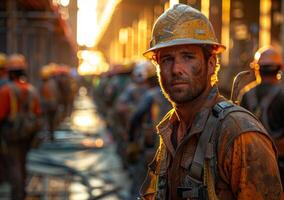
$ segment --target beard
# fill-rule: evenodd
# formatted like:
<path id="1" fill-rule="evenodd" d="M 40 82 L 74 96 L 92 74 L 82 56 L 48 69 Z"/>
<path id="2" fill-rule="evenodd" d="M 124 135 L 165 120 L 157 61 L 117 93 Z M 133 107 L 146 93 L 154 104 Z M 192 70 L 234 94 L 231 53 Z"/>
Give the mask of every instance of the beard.
<path id="1" fill-rule="evenodd" d="M 193 81 L 190 79 L 175 78 L 176 81 L 181 81 L 185 83 L 180 87 L 176 87 L 171 85 L 171 82 L 164 80 L 159 76 L 159 81 L 161 88 L 162 91 L 165 97 L 171 102 L 177 104 L 183 104 L 192 101 L 200 96 L 206 89 L 207 83 L 207 78 L 206 80 L 202 80 L 196 81 L 193 85 Z"/>

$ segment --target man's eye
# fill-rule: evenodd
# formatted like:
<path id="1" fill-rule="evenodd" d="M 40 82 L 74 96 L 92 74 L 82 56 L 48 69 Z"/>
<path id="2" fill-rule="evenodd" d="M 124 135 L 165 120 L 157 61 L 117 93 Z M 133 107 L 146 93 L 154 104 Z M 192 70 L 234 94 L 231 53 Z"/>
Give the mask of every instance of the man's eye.
<path id="1" fill-rule="evenodd" d="M 173 62 L 173 58 L 169 57 L 166 57 L 161 59 L 161 64 L 171 64 L 169 63 Z"/>
<path id="2" fill-rule="evenodd" d="M 184 56 L 183 54 L 183 59 L 185 60 L 189 60 L 195 57 L 191 56 L 193 55 L 189 55 L 185 54 Z"/>

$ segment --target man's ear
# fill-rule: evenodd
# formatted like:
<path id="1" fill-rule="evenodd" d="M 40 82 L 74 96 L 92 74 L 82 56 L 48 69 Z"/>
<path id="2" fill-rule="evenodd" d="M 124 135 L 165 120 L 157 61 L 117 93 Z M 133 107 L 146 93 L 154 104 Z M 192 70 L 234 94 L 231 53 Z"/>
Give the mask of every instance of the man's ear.
<path id="1" fill-rule="evenodd" d="M 208 60 L 208 64 L 207 62 L 208 66 L 208 71 L 211 76 L 213 73 L 214 73 L 217 62 L 217 60 L 216 55 L 211 55 Z"/>

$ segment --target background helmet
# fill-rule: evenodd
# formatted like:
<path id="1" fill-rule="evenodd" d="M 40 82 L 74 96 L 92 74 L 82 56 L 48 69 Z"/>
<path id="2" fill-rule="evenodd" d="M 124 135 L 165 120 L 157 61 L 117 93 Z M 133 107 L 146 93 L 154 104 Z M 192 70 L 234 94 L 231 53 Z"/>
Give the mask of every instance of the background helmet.
<path id="1" fill-rule="evenodd" d="M 266 72 L 276 72 L 280 70 L 283 66 L 283 64 L 282 59 L 280 54 L 274 47 L 270 46 L 266 46 L 261 48 L 255 53 L 254 60 L 251 64 L 251 67 L 255 70 L 259 70 L 265 73 Z"/>
<path id="2" fill-rule="evenodd" d="M 27 69 L 27 65 L 26 60 L 24 56 L 20 54 L 13 54 L 9 56 L 6 64 L 7 65 L 7 69 L 10 71 L 17 70 L 25 70 Z"/>
<path id="3" fill-rule="evenodd" d="M 156 75 L 156 69 L 152 62 L 148 61 L 139 61 L 135 66 L 134 71 L 133 69 L 133 74 L 134 80 L 138 82 L 142 82 Z"/>
<path id="4" fill-rule="evenodd" d="M 215 35 L 212 25 L 208 19 L 199 11 L 187 5 L 181 4 L 176 4 L 171 8 L 164 12 L 156 21 L 153 28 L 152 33 L 152 38 L 150 44 L 150 48 L 143 54 L 147 59 L 152 59 L 154 54 L 156 50 L 166 47 L 178 45 L 189 44 L 199 44 L 212 45 L 214 53 L 219 53 L 225 50 L 225 46 L 219 43 Z"/>

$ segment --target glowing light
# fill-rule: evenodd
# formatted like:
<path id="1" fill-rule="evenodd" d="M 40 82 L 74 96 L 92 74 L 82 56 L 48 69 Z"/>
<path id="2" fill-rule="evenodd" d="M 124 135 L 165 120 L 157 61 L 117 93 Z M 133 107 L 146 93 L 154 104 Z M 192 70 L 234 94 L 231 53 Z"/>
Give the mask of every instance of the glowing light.
<path id="1" fill-rule="evenodd" d="M 82 51 L 79 51 L 77 54 L 78 57 L 81 61 L 81 63 L 78 68 L 78 73 L 81 75 L 90 75 L 99 74 L 108 70 L 109 69 L 109 65 L 106 62 L 102 53 L 97 51 L 91 51 L 86 50 Z"/>
<path id="2" fill-rule="evenodd" d="M 65 7 L 67 7 L 69 4 L 69 0 L 60 0 L 60 4 Z"/>
<path id="3" fill-rule="evenodd" d="M 277 80 L 281 80 L 282 78 L 282 73 L 283 72 L 279 71 L 276 76 Z"/>
<path id="4" fill-rule="evenodd" d="M 103 147 L 104 143 L 104 140 L 100 138 L 96 138 L 98 139 L 95 139 L 95 146 L 99 148 Z"/>
<path id="5" fill-rule="evenodd" d="M 117 6 L 121 1 L 122 0 L 108 0 L 108 1 L 103 12 L 98 25 L 98 31 L 95 39 L 94 46 L 96 46 L 99 41 L 106 30 L 107 27 L 111 20 L 112 15 L 114 11 Z"/>
<path id="6" fill-rule="evenodd" d="M 78 73 L 81 75 L 90 75 L 95 74 L 96 71 L 95 70 L 88 62 L 84 62 L 80 64 L 78 68 Z"/>
<path id="7" fill-rule="evenodd" d="M 106 29 L 106 28 L 110 22 L 113 13 L 116 7 L 121 0 L 107 0 L 107 2 L 101 15 L 100 19 L 98 21 L 98 15 L 97 8 L 98 0 L 78 0 L 77 5 L 78 3 L 77 24 L 77 43 L 80 45 L 85 45 L 88 47 L 92 47 L 96 46 L 96 45 L 102 36 Z"/>
<path id="8" fill-rule="evenodd" d="M 169 4 L 170 7 L 174 6 L 174 5 L 179 3 L 179 0 L 170 0 L 170 6 Z"/>
<path id="9" fill-rule="evenodd" d="M 92 125 L 93 123 L 94 125 L 94 120 L 91 116 L 87 115 L 81 115 L 79 116 L 75 116 L 73 120 L 74 125 L 76 125 L 80 127 L 88 127 Z"/>
<path id="10" fill-rule="evenodd" d="M 126 28 L 122 28 L 121 30 L 120 28 L 119 35 L 119 42 L 122 44 L 126 44 L 128 40 L 128 29 Z"/>
<path id="11" fill-rule="evenodd" d="M 103 147 L 104 143 L 103 139 L 99 138 L 93 139 L 88 138 L 83 140 L 82 139 L 81 144 L 84 146 L 90 148 L 99 148 Z"/>
<path id="12" fill-rule="evenodd" d="M 202 0 L 201 3 L 201 12 L 208 18 L 209 18 L 209 14 L 210 2 L 209 0 Z"/>
<path id="13" fill-rule="evenodd" d="M 78 0 L 77 4 L 78 4 L 77 23 L 77 41 L 79 45 L 85 45 L 88 47 L 92 47 L 94 44 L 97 32 L 98 32 L 97 17 L 97 0 Z"/>
<path id="14" fill-rule="evenodd" d="M 258 61 L 261 55 L 261 53 L 259 52 L 257 52 L 254 57 L 255 60 Z"/>
<path id="15" fill-rule="evenodd" d="M 259 39 L 259 44 L 260 48 L 262 46 L 270 45 L 271 40 L 270 36 L 271 18 L 270 14 L 271 12 L 271 0 L 261 0 L 260 3 L 260 15 L 259 22 L 260 26 Z"/>
<path id="16" fill-rule="evenodd" d="M 230 46 L 230 1 L 228 0 L 223 0 L 222 3 L 222 30 L 221 43 L 227 47 L 228 49 Z M 222 62 L 225 66 L 229 64 L 229 48 L 227 51 L 223 52 L 221 56 L 222 56 Z"/>

